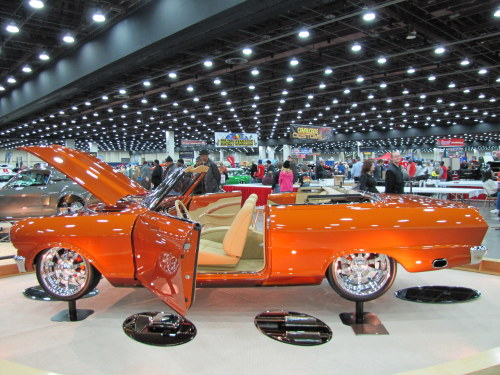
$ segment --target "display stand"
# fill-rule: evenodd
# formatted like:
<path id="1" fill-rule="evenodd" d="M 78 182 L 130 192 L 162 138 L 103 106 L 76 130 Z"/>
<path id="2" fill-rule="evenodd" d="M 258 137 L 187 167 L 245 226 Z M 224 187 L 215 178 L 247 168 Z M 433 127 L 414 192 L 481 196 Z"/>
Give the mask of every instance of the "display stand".
<path id="1" fill-rule="evenodd" d="M 356 335 L 388 335 L 389 333 L 381 322 L 375 314 L 368 312 L 364 312 L 364 302 L 356 301 L 356 309 L 354 313 L 343 313 L 339 314 L 341 320 L 344 325 L 351 326 L 353 330 Z"/>
<path id="2" fill-rule="evenodd" d="M 445 303 L 443 304 L 466 302 L 479 298 L 482 294 L 480 292 L 474 289 L 462 287 L 438 286 L 418 286 L 420 287 L 415 287 L 398 290 L 395 294 L 396 297 L 400 299 L 413 302 L 428 303 Z"/>
<path id="3" fill-rule="evenodd" d="M 60 322 L 77 321 L 81 321 L 85 319 L 89 316 L 95 312 L 92 310 L 81 309 L 79 310 L 76 309 L 76 300 L 71 300 L 73 301 L 68 301 L 68 309 L 60 312 L 51 318 L 52 321 Z"/>
<path id="4" fill-rule="evenodd" d="M 41 286 L 37 285 L 37 286 L 30 287 L 26 289 L 23 291 L 23 295 L 28 298 L 33 300 L 44 301 L 62 301 L 54 298 L 45 291 Z M 91 291 L 82 297 L 80 298 L 89 298 L 95 296 L 100 292 L 97 288 Z"/>

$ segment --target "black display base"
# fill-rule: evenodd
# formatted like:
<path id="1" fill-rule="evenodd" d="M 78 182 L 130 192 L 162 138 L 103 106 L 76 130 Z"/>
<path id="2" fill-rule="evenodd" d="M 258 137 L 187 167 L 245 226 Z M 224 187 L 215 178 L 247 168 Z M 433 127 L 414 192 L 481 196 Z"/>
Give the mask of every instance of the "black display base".
<path id="1" fill-rule="evenodd" d="M 126 319 L 123 324 L 123 330 L 129 337 L 139 342 L 150 345 L 161 346 L 177 346 L 189 342 L 196 336 L 197 330 L 193 323 L 179 315 L 162 312 L 143 312 L 131 316 Z"/>
<path id="2" fill-rule="evenodd" d="M 356 336 L 357 335 L 388 335 L 389 333 L 385 327 L 378 318 L 375 314 L 368 312 L 364 312 L 364 302 L 356 302 L 356 312 L 352 313 L 343 313 L 339 314 L 341 320 L 344 325 L 351 326 Z"/>
<path id="3" fill-rule="evenodd" d="M 270 338 L 277 341 L 288 344 L 302 346 L 311 346 L 324 344 L 332 339 L 332 332 L 329 326 L 320 320 L 312 316 L 306 314 L 281 310 L 275 310 L 273 311 L 267 311 L 260 314 L 255 317 L 254 322 L 259 331 Z"/>
<path id="4" fill-rule="evenodd" d="M 395 292 L 395 297 L 408 301 L 424 303 L 455 303 L 471 301 L 480 297 L 481 293 L 478 291 L 473 289 L 462 287 L 438 286 L 421 286 L 417 287 L 407 288 Z"/>
<path id="5" fill-rule="evenodd" d="M 81 321 L 85 319 L 89 316 L 95 312 L 93 310 L 79 309 L 81 310 L 76 309 L 76 301 L 68 301 L 68 309 L 60 312 L 51 318 L 52 321 L 61 322 L 68 322 Z"/>
<path id="6" fill-rule="evenodd" d="M 62 301 L 49 295 L 41 286 L 37 285 L 38 286 L 30 287 L 28 288 L 23 291 L 23 295 L 28 298 L 33 300 L 44 301 Z M 99 289 L 95 289 L 90 292 L 81 298 L 89 298 L 95 296 L 99 293 Z"/>

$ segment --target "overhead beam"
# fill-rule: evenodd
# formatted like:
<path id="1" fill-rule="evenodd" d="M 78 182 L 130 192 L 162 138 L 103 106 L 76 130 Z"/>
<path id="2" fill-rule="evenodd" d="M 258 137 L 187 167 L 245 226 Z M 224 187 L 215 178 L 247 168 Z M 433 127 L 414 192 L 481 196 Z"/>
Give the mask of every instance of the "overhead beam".
<path id="1" fill-rule="evenodd" d="M 115 25 L 92 41 L 86 44 L 4 97 L 0 102 L 0 125 L 11 122 L 71 97 L 83 90 L 142 66 L 149 64 L 210 40 L 231 30 L 242 28 L 261 21 L 287 10 L 302 5 L 302 0 L 212 0 L 208 1 L 190 0 L 153 1 Z"/>

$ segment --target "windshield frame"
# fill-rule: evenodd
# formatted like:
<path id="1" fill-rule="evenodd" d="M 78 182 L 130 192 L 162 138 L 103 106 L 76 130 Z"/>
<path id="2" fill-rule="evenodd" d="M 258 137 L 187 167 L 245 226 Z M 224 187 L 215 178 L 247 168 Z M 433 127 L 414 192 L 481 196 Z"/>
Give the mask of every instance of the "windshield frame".
<path id="1" fill-rule="evenodd" d="M 5 188 L 10 188 L 29 187 L 33 186 L 36 187 L 42 186 L 46 186 L 49 182 L 51 180 L 52 174 L 51 170 L 45 169 L 30 169 L 21 171 L 9 180 L 5 186 Z M 30 184 L 16 184 L 16 182 L 21 181 L 21 177 L 34 173 L 38 173 L 48 176 L 45 178 L 44 176 L 44 182 L 35 184 L 34 183 Z"/>

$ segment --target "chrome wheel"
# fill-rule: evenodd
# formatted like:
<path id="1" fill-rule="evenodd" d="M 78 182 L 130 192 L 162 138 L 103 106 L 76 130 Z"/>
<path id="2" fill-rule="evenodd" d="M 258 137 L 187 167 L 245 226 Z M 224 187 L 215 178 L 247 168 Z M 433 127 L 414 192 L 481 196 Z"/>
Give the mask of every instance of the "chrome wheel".
<path id="1" fill-rule="evenodd" d="M 356 253 L 343 256 L 336 259 L 329 268 L 327 275 L 329 281 L 332 287 L 344 298 L 355 301 L 368 301 L 379 297 L 389 289 L 395 279 L 396 269 L 396 262 L 391 258 L 383 254 L 369 253 Z"/>
<path id="2" fill-rule="evenodd" d="M 77 252 L 72 250 L 59 247 L 55 247 L 43 251 L 39 257 L 37 264 L 37 277 L 40 284 L 49 294 L 58 299 L 65 300 L 73 300 L 81 297 L 95 288 L 100 278 L 99 272 L 81 255 Z"/>

